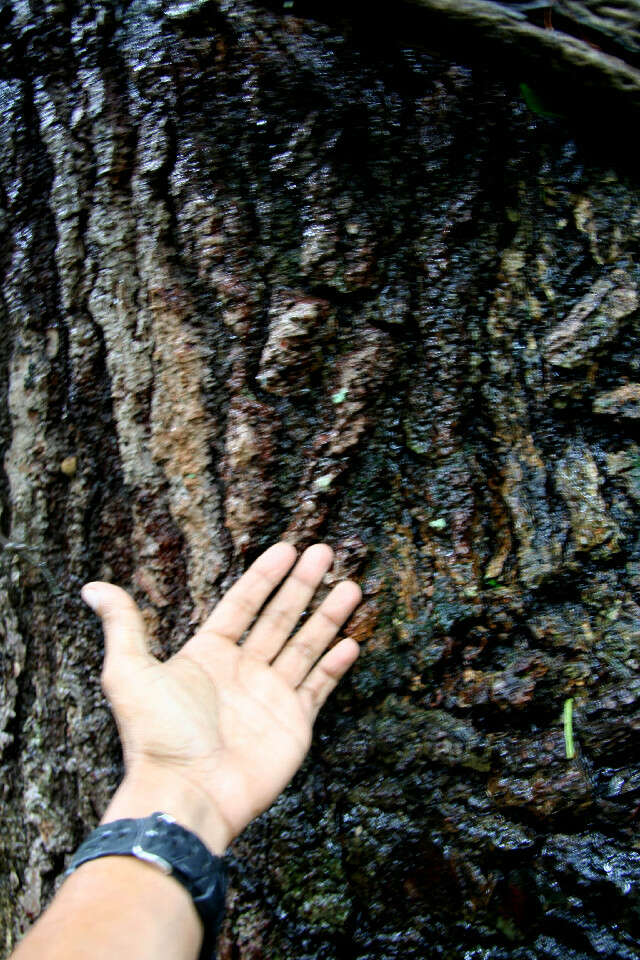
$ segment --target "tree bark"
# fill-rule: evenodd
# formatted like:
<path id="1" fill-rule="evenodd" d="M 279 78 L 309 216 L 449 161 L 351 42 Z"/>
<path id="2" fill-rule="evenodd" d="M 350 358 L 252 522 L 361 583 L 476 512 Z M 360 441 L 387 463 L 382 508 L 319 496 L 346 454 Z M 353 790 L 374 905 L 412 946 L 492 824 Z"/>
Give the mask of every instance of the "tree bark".
<path id="1" fill-rule="evenodd" d="M 301 547 L 323 537 L 336 547 L 335 577 L 358 577 L 366 598 L 348 629 L 364 645 L 360 662 L 322 715 L 310 757 L 286 794 L 234 844 L 228 918 L 220 941 L 222 959 L 369 960 L 375 958 L 636 958 L 640 947 L 638 808 L 639 801 L 640 375 L 638 314 L 640 191 L 608 142 L 596 155 L 565 119 L 549 117 L 493 64 L 438 54 L 439 30 L 415 37 L 308 8 L 264 7 L 248 0 L 23 4 L 0 4 L 0 343 L 1 421 L 0 760 L 4 810 L 0 855 L 0 926 L 4 956 L 48 900 L 69 856 L 100 815 L 121 771 L 116 734 L 99 689 L 101 631 L 78 598 L 86 579 L 111 579 L 130 589 L 143 608 L 158 656 L 173 652 L 255 554 L 281 536 Z"/>

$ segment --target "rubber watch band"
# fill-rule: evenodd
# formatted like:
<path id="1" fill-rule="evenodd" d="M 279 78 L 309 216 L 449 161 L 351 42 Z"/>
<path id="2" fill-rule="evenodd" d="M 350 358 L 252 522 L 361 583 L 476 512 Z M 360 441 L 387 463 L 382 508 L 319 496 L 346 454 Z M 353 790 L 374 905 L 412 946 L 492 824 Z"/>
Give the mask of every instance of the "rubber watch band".
<path id="1" fill-rule="evenodd" d="M 98 827 L 82 844 L 72 858 L 66 876 L 86 862 L 105 856 L 131 856 L 151 864 L 177 880 L 187 889 L 203 922 L 204 932 L 200 960 L 214 960 L 216 938 L 224 914 L 225 898 L 228 880 L 226 866 L 223 859 L 212 854 L 201 840 L 193 833 L 181 826 L 168 814 L 157 812 L 145 818 L 117 820 Z"/>

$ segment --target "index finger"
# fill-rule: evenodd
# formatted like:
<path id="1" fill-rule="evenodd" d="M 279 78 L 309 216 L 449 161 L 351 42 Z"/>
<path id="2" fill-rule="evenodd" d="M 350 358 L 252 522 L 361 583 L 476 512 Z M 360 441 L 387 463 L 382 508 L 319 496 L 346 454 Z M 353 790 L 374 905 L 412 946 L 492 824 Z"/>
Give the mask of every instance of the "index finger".
<path id="1" fill-rule="evenodd" d="M 236 643 L 253 621 L 266 600 L 291 568 L 297 556 L 295 547 L 282 541 L 272 546 L 257 558 L 243 575 L 224 596 L 197 633 L 200 638 L 209 639 L 220 636 Z"/>

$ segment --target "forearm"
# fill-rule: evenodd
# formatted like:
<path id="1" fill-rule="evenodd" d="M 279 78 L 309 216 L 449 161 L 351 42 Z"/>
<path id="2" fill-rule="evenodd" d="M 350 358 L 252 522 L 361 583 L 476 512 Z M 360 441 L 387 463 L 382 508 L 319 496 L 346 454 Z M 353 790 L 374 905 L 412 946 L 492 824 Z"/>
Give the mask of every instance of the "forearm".
<path id="1" fill-rule="evenodd" d="M 51 905 L 12 955 L 12 960 L 117 960 L 123 957 L 139 960 L 195 960 L 199 952 L 202 936 L 202 925 L 189 894 L 175 879 L 166 876 L 153 867 L 132 857 L 107 857 L 84 864 L 66 880 Z"/>
<path id="2" fill-rule="evenodd" d="M 50 906 L 15 951 L 11 960 L 78 960 L 89 957 L 93 960 L 110 960 L 126 956 L 131 960 L 194 960 L 198 955 L 202 939 L 202 924 L 189 893 L 178 881 L 145 862 L 126 856 L 109 856 L 86 862 L 67 878 Z M 147 768 L 125 778 L 101 822 L 106 823 L 117 819 L 145 817 L 156 811 L 168 813 L 179 823 L 200 837 L 213 853 L 222 855 L 231 837 L 217 812 L 196 788 L 173 775 Z"/>

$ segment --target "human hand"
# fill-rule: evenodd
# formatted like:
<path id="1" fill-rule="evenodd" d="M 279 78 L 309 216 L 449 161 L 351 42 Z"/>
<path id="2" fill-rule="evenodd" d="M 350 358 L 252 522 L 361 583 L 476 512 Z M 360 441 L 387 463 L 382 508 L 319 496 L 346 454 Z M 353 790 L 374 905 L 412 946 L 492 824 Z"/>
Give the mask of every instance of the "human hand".
<path id="1" fill-rule="evenodd" d="M 310 746 L 313 723 L 323 703 L 358 656 L 358 644 L 348 637 L 326 650 L 361 599 L 360 587 L 348 580 L 337 584 L 297 634 L 290 636 L 332 563 L 332 550 L 322 543 L 307 548 L 280 589 L 260 613 L 262 606 L 293 565 L 297 554 L 292 546 L 279 542 L 263 553 L 227 593 L 197 633 L 166 663 L 159 662 L 148 650 L 144 621 L 135 603 L 124 590 L 107 583 L 89 583 L 82 589 L 82 597 L 102 619 L 106 650 L 102 684 L 118 725 L 127 775 L 102 820 L 143 816 L 158 809 L 171 814 L 183 825 L 194 830 L 214 852 L 221 853 L 235 836 L 274 801 L 300 766 Z M 237 643 L 250 626 L 244 644 Z"/>

